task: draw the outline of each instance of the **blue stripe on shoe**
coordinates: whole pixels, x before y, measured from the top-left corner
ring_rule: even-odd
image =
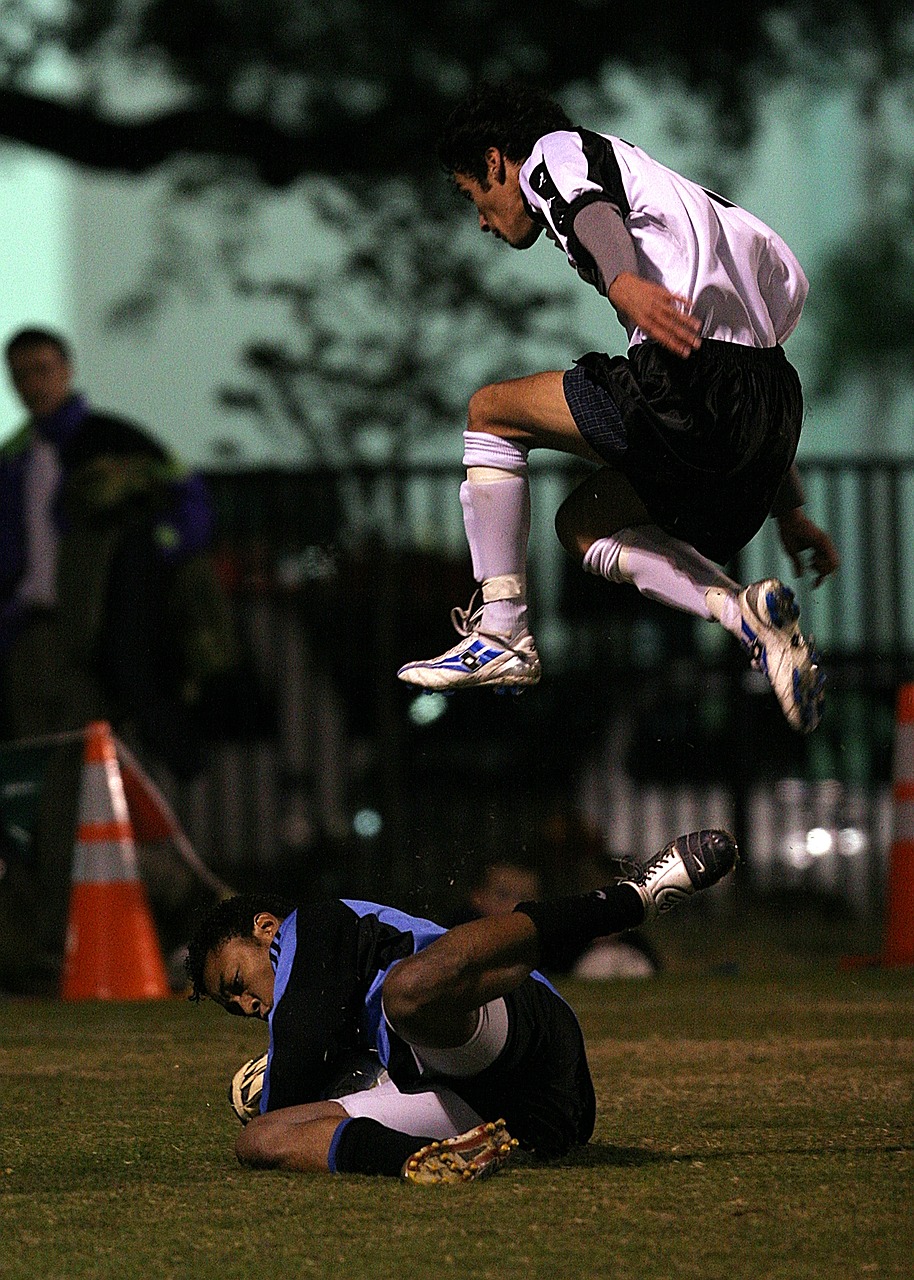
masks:
[[[760,641],[759,637],[749,626],[743,618],[741,625],[741,641],[752,663],[767,676],[768,670],[767,652],[764,644]]]
[[[461,654],[453,654],[436,661],[426,663],[416,664],[431,669],[460,670],[476,670],[485,665],[493,659],[504,654],[506,650],[485,645],[480,640],[474,640]]]

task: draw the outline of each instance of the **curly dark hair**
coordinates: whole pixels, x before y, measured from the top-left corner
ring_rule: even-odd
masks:
[[[185,968],[192,987],[190,999],[196,1003],[206,995],[204,969],[208,956],[226,942],[237,937],[245,938],[253,937],[253,918],[261,912],[268,912],[282,921],[296,909],[296,904],[278,895],[267,893],[235,895],[211,907],[202,915],[189,941]]]
[[[438,144],[438,157],[446,172],[471,177],[485,185],[487,179],[486,152],[489,147],[495,146],[511,161],[522,162],[529,156],[537,140],[547,133],[572,128],[571,122],[562,107],[537,87],[518,81],[499,83],[482,82],[454,108],[443,127]]]

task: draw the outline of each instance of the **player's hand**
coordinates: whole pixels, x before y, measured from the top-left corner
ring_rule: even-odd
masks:
[[[621,272],[612,283],[607,295],[613,306],[648,336],[676,355],[685,358],[700,346],[701,321],[691,313],[691,300],[671,292],[659,284],[627,272]]]
[[[785,550],[790,557],[797,576],[802,577],[809,566],[817,576],[812,586],[817,587],[840,567],[840,556],[830,536],[805,515],[801,506],[778,517],[779,534]]]

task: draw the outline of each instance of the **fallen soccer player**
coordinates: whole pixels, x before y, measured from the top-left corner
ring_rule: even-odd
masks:
[[[518,1147],[536,1156],[555,1157],[590,1140],[595,1120],[595,1099],[582,1032],[571,1007],[536,969],[542,949],[558,941],[581,943],[637,927],[722,879],[736,865],[737,845],[725,831],[706,830],[679,837],[643,865],[636,876],[585,895],[519,904],[514,910],[447,929],[383,905],[344,899],[296,905],[267,895],[240,896],[220,903],[203,918],[188,947],[187,966],[195,1001],[206,996],[231,1013],[269,1022],[270,1044],[265,1059],[245,1064],[232,1083],[232,1105],[245,1124],[236,1141],[236,1155],[247,1166],[296,1171],[388,1175],[419,1183],[468,1183],[496,1172]],[[354,1062],[375,1056],[379,1069],[340,1080]]]

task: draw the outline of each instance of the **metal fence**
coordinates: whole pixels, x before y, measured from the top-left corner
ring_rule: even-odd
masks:
[[[361,554],[373,548],[467,560],[458,492],[462,472],[453,465],[424,463],[398,467],[357,466],[344,471],[273,471],[213,474],[210,479],[216,495],[221,538],[234,554],[250,556],[252,570],[268,563],[275,580],[289,587],[329,571],[325,553]],[[813,460],[800,464],[810,513],[833,534],[843,556],[841,575],[813,593],[805,583],[799,588],[804,611],[828,651],[874,659],[907,660],[914,651],[914,579],[905,553],[914,529],[914,460],[891,459]],[[549,630],[562,624],[560,585],[564,576],[563,554],[552,532],[552,513],[582,470],[575,462],[552,455],[538,466],[535,454],[530,476],[534,517],[531,534],[530,577],[538,600],[539,622]],[[789,574],[789,562],[779,548],[775,525],[770,521],[740,557],[740,570],[748,580],[771,572]]]
[[[582,471],[571,461],[533,457],[529,583],[545,681],[521,700],[480,694],[447,701],[417,699],[394,679],[399,663],[449,646],[449,607],[466,602],[473,587],[461,520],[458,468],[441,465],[212,475],[218,512],[220,561],[260,678],[276,695],[276,731],[264,740],[220,747],[210,773],[175,798],[198,848],[219,870],[241,882],[268,877],[278,868],[304,867],[334,891],[435,896],[477,856],[493,855],[513,840],[528,851],[548,847],[558,811],[574,810],[609,852],[646,853],[680,826],[725,821],[743,834],[752,882],[761,894],[783,884],[839,896],[854,910],[878,913],[890,822],[888,795],[895,690],[914,671],[914,602],[906,549],[914,529],[914,464],[895,460],[813,461],[802,465],[809,512],[831,532],[844,558],[840,574],[816,592],[799,585],[805,627],[815,632],[829,669],[830,691],[826,721],[809,740],[794,736],[728,636],[585,575],[568,561],[552,531],[552,514]],[[743,580],[792,574],[770,522],[730,569]],[[574,859],[574,850],[552,848],[548,856]]]

